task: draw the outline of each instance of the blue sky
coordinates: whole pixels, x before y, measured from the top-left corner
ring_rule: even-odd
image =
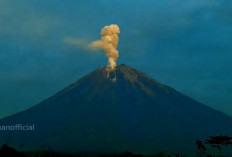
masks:
[[[118,64],[124,63],[144,72],[160,82],[170,86],[187,95],[207,105],[224,112],[232,116],[232,30],[232,3],[228,0],[196,0],[192,1],[180,0],[110,0],[0,0],[0,118],[19,112],[36,104],[92,71],[103,65],[107,65],[107,59],[102,52],[92,52],[85,48],[87,43],[100,38],[100,29],[106,25],[115,24],[119,25],[121,31],[119,45],[119,57]],[[66,43],[64,39],[74,39],[81,42],[75,46]]]

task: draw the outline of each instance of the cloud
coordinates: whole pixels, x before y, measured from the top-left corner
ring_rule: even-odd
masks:
[[[48,14],[44,14],[44,13],[37,10],[34,6],[27,3],[26,4],[21,1],[17,1],[13,0],[11,1],[1,0],[0,3],[0,34],[3,35],[10,36],[14,36],[16,35],[21,37],[32,38],[44,36],[47,36],[52,29],[53,28],[54,28],[58,21],[58,18],[55,17]]]
[[[89,46],[90,40],[82,38],[65,37],[63,40],[65,44],[68,44],[74,46],[79,49],[87,50],[91,50],[91,48]]]
[[[4,15],[7,15],[13,11],[13,8],[9,6],[9,4],[7,0],[1,0],[0,3],[0,17]]]

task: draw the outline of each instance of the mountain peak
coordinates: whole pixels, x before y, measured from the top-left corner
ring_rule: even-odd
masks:
[[[156,97],[156,90],[159,90],[166,93],[171,93],[174,89],[171,88],[158,82],[147,75],[125,64],[120,64],[122,65],[118,65],[114,71],[110,71],[109,67],[105,66],[103,66],[92,72],[76,82],[72,84],[57,94],[59,94],[59,95],[65,92],[67,92],[79,87],[79,86],[83,84],[83,80],[86,84],[86,88],[89,89],[97,89],[99,90],[95,92],[99,92],[107,90],[111,90],[115,88],[120,88],[116,90],[119,92],[114,94],[120,94],[120,92],[122,92],[124,86],[131,86],[127,88],[132,88],[139,91],[143,92],[147,95],[152,97]]]
[[[105,75],[108,79],[113,80],[117,79],[117,77],[121,76],[125,79],[131,82],[135,82],[138,81],[138,76],[141,75],[149,79],[152,79],[150,78],[145,74],[136,70],[129,66],[125,64],[122,64],[118,65],[114,71],[110,71],[110,68],[106,66],[103,66],[96,70],[96,71],[100,72]]]
[[[111,72],[118,71],[124,69],[129,69],[133,70],[131,69],[136,70],[131,67],[125,64],[121,64],[119,65],[115,68],[116,69]],[[103,71],[110,71],[110,68],[107,66],[102,66],[96,70]]]

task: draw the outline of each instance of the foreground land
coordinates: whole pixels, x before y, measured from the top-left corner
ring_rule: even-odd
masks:
[[[73,154],[57,152],[47,151],[28,152],[24,152],[15,150],[15,149],[10,147],[6,144],[5,144],[1,147],[0,152],[0,157],[10,157],[8,156],[17,157],[195,157],[199,156],[204,157],[232,157],[232,155],[226,156],[220,156],[207,154],[203,154],[199,155],[200,154],[195,154],[189,155],[191,154],[175,153],[166,153],[160,152],[156,154],[153,155],[149,155],[135,154],[131,152],[127,152],[114,154],[96,153],[77,153]]]

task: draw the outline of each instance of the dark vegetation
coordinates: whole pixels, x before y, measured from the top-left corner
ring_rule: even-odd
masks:
[[[0,157],[25,157],[25,155],[21,152],[16,151],[15,149],[10,147],[6,144],[3,144],[1,149],[0,150]]]
[[[50,151],[30,152],[20,152],[11,147],[6,143],[5,142],[0,149],[0,157],[149,157],[141,154],[135,154],[131,152],[126,152],[119,154],[104,155],[94,154],[81,154],[83,155],[77,154],[70,154],[54,152]],[[226,146],[232,145],[232,137],[228,136],[212,136],[208,139],[207,139],[203,142],[199,140],[197,140],[195,144],[197,145],[197,156],[202,157],[230,157],[228,156],[223,155],[223,147]],[[157,154],[150,157],[189,157],[185,155],[173,154],[166,154],[162,152],[161,152]],[[219,150],[219,155],[214,156],[216,155],[207,154],[207,149],[205,145],[203,144],[207,144],[212,146],[212,148]]]
[[[220,153],[219,157],[226,157],[224,156],[223,155],[223,147],[226,146],[232,145],[232,137],[228,136],[224,136],[220,135],[222,136],[212,136],[208,139],[206,139],[204,143],[207,144],[211,145],[214,148],[218,149]],[[207,150],[206,148],[203,144],[203,142],[199,140],[197,140],[196,143],[198,149],[198,153],[199,157],[203,157],[204,153],[205,155]],[[212,155],[208,155],[207,157],[212,157]]]

